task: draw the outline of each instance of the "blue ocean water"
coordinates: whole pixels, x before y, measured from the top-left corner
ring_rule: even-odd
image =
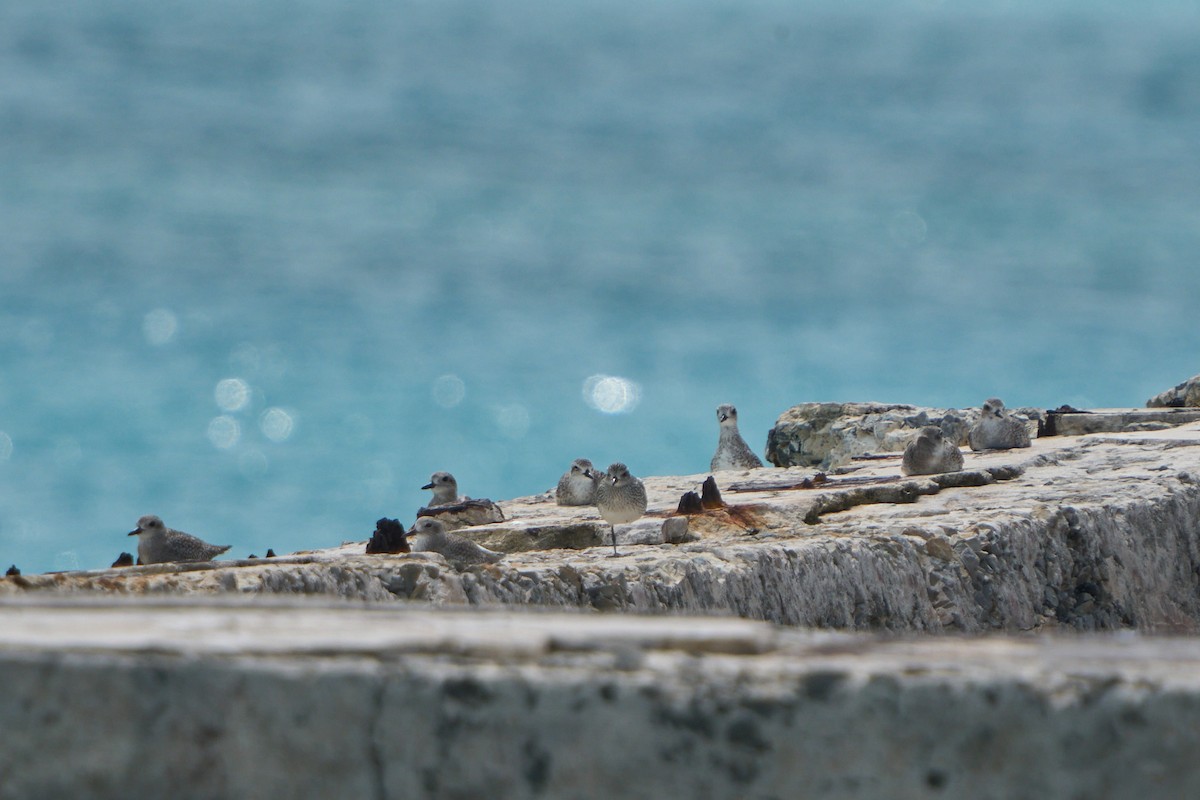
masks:
[[[351,0],[79,0],[9,0],[0,6],[0,559],[28,571],[103,567],[135,543],[124,536],[146,512],[245,554],[327,546],[368,536],[382,515],[411,521],[431,471],[452,470],[468,495],[504,498],[548,489],[574,457],[625,462],[639,475],[704,471],[716,442],[715,405],[737,403],[745,437],[760,450],[777,414],[805,400],[878,400],[967,407],[996,394],[1012,405],[1132,406],[1200,370],[1200,268],[1200,9],[1193,3],[1016,2],[695,0],[534,2]]]

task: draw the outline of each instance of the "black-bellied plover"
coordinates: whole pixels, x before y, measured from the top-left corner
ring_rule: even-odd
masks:
[[[970,448],[976,451],[992,449],[1006,449],[1030,447],[1031,443],[1028,431],[1021,420],[1008,415],[1003,402],[998,398],[991,398],[984,402],[980,419],[969,430],[968,440]]]
[[[921,475],[936,474],[960,471],[963,467],[964,461],[963,454],[956,444],[946,438],[942,429],[936,426],[926,426],[921,428],[918,434],[907,446],[904,452],[901,467],[902,475]]]
[[[138,558],[142,565],[169,562],[187,562],[210,561],[216,556],[230,549],[231,545],[220,546],[209,544],[190,534],[166,527],[161,519],[155,515],[145,515],[138,520],[137,528],[127,535],[138,536]]]
[[[631,475],[627,467],[621,463],[614,463],[607,469],[607,476],[596,489],[596,504],[601,517],[610,524],[612,532],[613,556],[617,556],[615,525],[633,522],[643,516],[647,508],[647,494],[642,481]]]
[[[432,490],[432,498],[430,506],[446,505],[458,502],[458,486],[455,477],[449,472],[440,471],[432,474],[429,483],[421,487],[424,490]]]
[[[463,527],[501,522],[505,519],[503,512],[495,502],[489,499],[476,499],[458,495],[458,485],[454,476],[448,472],[441,471],[431,474],[430,482],[421,489],[432,490],[433,494],[429,506],[418,510],[417,516],[435,516],[443,523],[447,530],[454,530]]]
[[[762,462],[740,435],[737,424],[737,410],[732,404],[722,404],[717,409],[716,414],[719,425],[719,438],[717,448],[710,464],[711,471],[734,469],[747,469],[763,467]]]
[[[431,517],[419,517],[412,528],[405,534],[409,539],[409,545],[414,552],[431,552],[438,553],[457,565],[469,565],[485,563],[494,563],[503,558],[503,554],[486,549],[471,540],[446,530],[441,521]]]
[[[561,476],[556,489],[556,504],[563,506],[581,506],[594,504],[597,486],[604,474],[596,470],[589,459],[580,458],[575,460],[568,471]]]

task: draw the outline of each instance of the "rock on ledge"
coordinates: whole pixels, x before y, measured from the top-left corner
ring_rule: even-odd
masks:
[[[917,430],[928,425],[939,426],[948,439],[964,447],[971,426],[979,419],[981,409],[934,409],[902,404],[867,403],[805,403],[790,408],[781,415],[768,435],[766,454],[768,462],[780,467],[801,466],[828,468],[845,464],[855,457],[881,453],[902,452]],[[1012,413],[1028,422],[1031,436],[1036,436],[1043,412],[1036,409],[1013,409]]]
[[[1200,407],[1200,375],[1197,375],[1158,395],[1148,401],[1146,405],[1151,408],[1162,407],[1174,408],[1179,407],[1189,407],[1193,408]]]

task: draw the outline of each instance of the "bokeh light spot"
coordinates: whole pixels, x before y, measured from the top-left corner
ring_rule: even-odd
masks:
[[[639,403],[641,398],[641,387],[633,381],[620,377],[598,374],[586,379],[583,386],[583,396],[586,403],[595,410],[608,414],[630,413]]]
[[[207,437],[214,446],[220,449],[228,449],[234,447],[239,441],[241,437],[241,429],[237,420],[227,415],[222,415],[212,419],[208,425]]]
[[[178,328],[178,321],[174,313],[167,309],[153,309],[145,315],[143,322],[143,333],[147,341],[152,345],[161,346],[170,342],[176,335]]]
[[[465,384],[457,375],[451,374],[439,376],[433,383],[432,392],[434,401],[440,406],[447,408],[451,408],[460,404],[465,397]]]
[[[221,410],[228,412],[235,412],[243,409],[248,405],[251,395],[250,388],[246,382],[237,378],[227,378],[218,382],[214,391],[214,396],[216,403]]]
[[[260,431],[270,440],[277,443],[285,441],[290,437],[294,429],[294,421],[292,415],[280,408],[274,407],[264,411],[259,420]]]

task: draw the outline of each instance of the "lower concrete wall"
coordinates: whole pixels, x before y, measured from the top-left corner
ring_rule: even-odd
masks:
[[[174,797],[537,798],[541,797],[966,798],[1200,797],[1200,641],[1110,638],[883,641],[858,636],[801,634],[741,620],[620,618],[607,615],[485,614],[295,607],[0,608],[16,624],[0,634],[1,797]]]

